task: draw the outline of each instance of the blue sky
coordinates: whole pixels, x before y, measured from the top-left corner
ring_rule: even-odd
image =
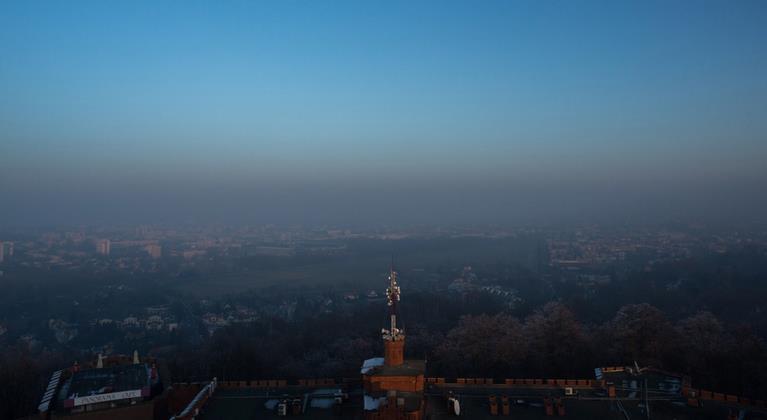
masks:
[[[79,213],[102,221],[122,212],[97,203],[156,203],[159,214],[180,214],[191,203],[217,203],[215,215],[258,214],[265,219],[283,213],[300,220],[315,205],[328,215],[339,214],[334,204],[347,198],[361,204],[357,212],[382,213],[361,205],[382,194],[402,194],[417,215],[444,212],[447,219],[503,218],[511,209],[528,206],[530,214],[549,208],[552,218],[560,217],[555,200],[535,201],[537,196],[573,193],[598,204],[610,204],[617,193],[625,203],[614,210],[618,215],[637,200],[663,202],[655,211],[662,216],[670,199],[677,214],[721,193],[740,203],[738,214],[759,214],[765,207],[758,195],[767,177],[767,2],[447,2],[65,2],[7,1],[0,3],[0,192],[8,201],[0,213],[7,220],[44,221],[51,215],[39,209],[57,203],[73,221]],[[490,209],[486,213],[446,209],[456,196],[468,196]]]

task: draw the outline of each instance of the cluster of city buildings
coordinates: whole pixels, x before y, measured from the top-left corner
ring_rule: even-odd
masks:
[[[510,309],[514,309],[524,301],[519,292],[516,288],[495,283],[490,279],[481,279],[473,271],[471,266],[465,266],[459,276],[452,280],[447,287],[447,291],[458,294],[475,293],[482,293],[492,295],[503,301],[506,307]]]
[[[683,230],[675,229],[609,228],[593,227],[546,232],[546,247],[550,265],[568,268],[595,266],[621,262],[633,256],[644,256],[648,266],[661,262],[688,258],[700,251],[723,253],[734,247],[746,245],[766,244],[764,235],[753,232],[746,234],[735,230],[715,233],[692,229]]]
[[[494,239],[533,235],[545,238],[545,248],[550,266],[569,268],[617,263],[638,254],[648,258],[648,264],[689,257],[699,250],[711,252],[725,252],[733,247],[748,244],[767,244],[765,232],[711,231],[701,229],[617,228],[584,227],[575,229],[485,228],[440,228],[378,229],[356,230],[329,228],[281,227],[268,226],[228,228],[221,227],[167,228],[141,226],[137,228],[90,229],[86,228],[15,233],[17,239],[0,239],[0,264],[12,260],[19,264],[39,267],[48,266],[81,266],[95,256],[108,257],[114,266],[129,269],[135,268],[135,259],[177,258],[190,262],[216,256],[255,256],[288,257],[299,255],[338,255],[347,251],[344,241],[355,239],[396,240],[412,238],[483,238]]]

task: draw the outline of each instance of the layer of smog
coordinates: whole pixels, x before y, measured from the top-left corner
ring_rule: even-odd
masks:
[[[285,2],[0,2],[0,420],[241,420],[282,418],[379,420],[508,419],[646,420],[767,420],[767,30],[767,3],[753,2]]]

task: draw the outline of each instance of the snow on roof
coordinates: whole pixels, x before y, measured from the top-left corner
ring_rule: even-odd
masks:
[[[385,397],[377,397],[379,398],[368,396],[370,395],[364,395],[364,410],[377,410],[379,407],[386,399]]]
[[[363,363],[361,370],[361,374],[365,374],[372,369],[376,367],[384,365],[384,358],[382,357],[375,357],[377,358],[366,359]]]

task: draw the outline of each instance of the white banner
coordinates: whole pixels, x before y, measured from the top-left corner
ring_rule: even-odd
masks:
[[[133,398],[141,398],[141,389],[131,390],[105,394],[101,394],[82,397],[74,398],[74,406],[77,406],[89,404],[118,400]]]

